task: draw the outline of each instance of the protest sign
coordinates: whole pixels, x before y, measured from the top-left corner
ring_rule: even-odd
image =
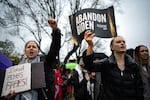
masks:
[[[31,66],[32,64],[31,69],[31,73],[32,71],[31,76],[31,80],[32,78],[31,84],[31,88],[34,89],[45,87],[46,87],[45,76],[44,66],[43,62],[39,62],[41,63],[32,63]]]
[[[110,7],[106,9],[94,9],[90,8],[86,9],[83,9],[77,12],[72,15],[69,16],[70,23],[73,37],[75,37],[79,43],[80,42],[81,42],[83,38],[83,32],[88,29],[89,29],[95,33],[97,37],[105,38],[109,38],[113,37],[117,35],[115,21],[114,13],[114,9],[112,5],[111,7]]]
[[[17,93],[18,93],[26,91],[37,88],[45,87],[46,85],[45,80],[44,67],[42,62],[40,63],[31,63],[33,64],[29,63],[21,64],[13,66],[10,67],[6,69],[5,74],[2,90],[1,96],[5,96],[6,95],[12,90],[16,92]]]
[[[13,90],[17,93],[23,91],[25,91],[31,89],[31,64],[29,63],[25,63],[27,64],[22,64],[10,67],[6,69],[5,77],[2,91],[2,96],[6,95],[12,90]]]

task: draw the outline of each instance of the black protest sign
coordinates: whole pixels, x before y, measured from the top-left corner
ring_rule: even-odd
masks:
[[[32,63],[31,70],[32,74],[31,72],[31,80],[32,78],[31,83],[31,88],[34,89],[45,87],[46,87],[45,73],[44,68],[44,63],[42,62],[38,62],[40,63]]]
[[[110,7],[106,9],[94,9],[88,8],[90,9],[84,9],[79,11],[74,14],[69,16],[70,23],[73,37],[75,37],[79,43],[80,42],[81,42],[83,38],[83,32],[88,29],[92,30],[96,35],[98,37],[105,38],[109,38],[113,37],[117,35],[115,21],[114,13],[114,9],[112,5],[111,7]]]

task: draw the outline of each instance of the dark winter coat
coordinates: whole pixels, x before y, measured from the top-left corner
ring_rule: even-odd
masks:
[[[54,85],[55,73],[53,69],[56,64],[58,63],[58,59],[61,43],[61,34],[59,29],[55,29],[57,30],[53,30],[52,35],[51,33],[52,37],[52,41],[48,54],[45,56],[41,57],[41,60],[44,61],[45,76],[46,82],[46,88],[39,89],[38,92],[38,100],[54,100],[54,93],[55,95]]]
[[[102,61],[97,63],[93,63],[93,55],[88,55],[90,56],[84,56],[84,58],[83,58],[86,68],[87,69],[91,71],[101,72],[102,84],[103,84],[101,92],[101,100],[143,100],[143,85],[139,71],[139,67],[137,65],[133,60],[132,58],[127,55],[125,55],[125,69],[126,70],[122,71],[117,67],[117,64],[114,55],[111,55],[107,60],[107,58],[103,60]]]
[[[82,72],[83,74],[83,79],[82,79],[80,83],[79,81],[79,75],[77,71],[75,70],[74,69],[73,74],[71,78],[72,83],[74,90],[74,92],[75,100],[91,100],[91,96],[90,96],[88,91],[87,88],[87,80],[85,79],[84,72]]]

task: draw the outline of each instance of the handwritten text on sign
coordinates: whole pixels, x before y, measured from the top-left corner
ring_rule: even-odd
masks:
[[[2,95],[2,96],[6,95],[12,90],[14,90],[16,93],[24,91],[31,89],[31,64],[29,63],[25,63],[27,64],[22,64],[10,67],[7,69],[6,70],[5,78],[3,86]]]

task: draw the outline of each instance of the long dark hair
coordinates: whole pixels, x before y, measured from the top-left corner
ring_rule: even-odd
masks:
[[[149,74],[149,78],[150,76],[150,66],[149,59],[146,60],[148,61],[143,61],[143,60],[140,56],[140,48],[142,47],[146,47],[147,49],[147,46],[143,45],[139,45],[135,48],[134,52],[135,60],[138,65],[142,67],[144,63],[144,66],[146,66],[146,68]]]
[[[135,48],[134,52],[135,58],[135,62],[136,60],[137,64],[142,65],[144,63],[143,60],[142,58],[141,60],[140,53],[140,48],[142,47],[146,47],[147,49],[147,46],[143,45],[139,45]],[[148,63],[148,62],[149,61],[145,62]]]

